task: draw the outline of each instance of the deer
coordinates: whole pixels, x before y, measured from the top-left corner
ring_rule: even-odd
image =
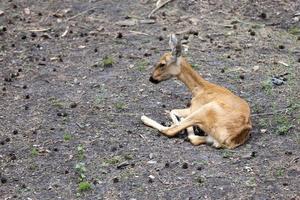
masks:
[[[188,108],[170,110],[169,115],[173,122],[171,126],[164,126],[152,119],[144,115],[140,117],[144,124],[157,130],[168,137],[173,137],[181,131],[186,129],[188,140],[194,145],[208,144],[218,149],[219,148],[233,149],[243,144],[248,140],[252,126],[250,115],[250,108],[247,102],[227,89],[219,85],[210,82],[206,80],[196,71],[192,67],[184,56],[182,56],[182,47],[181,42],[176,38],[175,34],[170,34],[169,45],[172,51],[166,53],[161,56],[158,62],[154,65],[154,69],[149,79],[149,81],[155,84],[174,78],[184,83],[192,94],[192,99]],[[204,136],[196,135],[194,131],[194,126],[198,127],[205,133]]]

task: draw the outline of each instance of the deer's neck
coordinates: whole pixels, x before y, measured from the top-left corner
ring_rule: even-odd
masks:
[[[186,60],[185,58],[181,58],[181,72],[178,76],[178,79],[184,83],[192,93],[194,89],[205,89],[205,88],[209,83],[209,82],[203,79],[191,66]]]

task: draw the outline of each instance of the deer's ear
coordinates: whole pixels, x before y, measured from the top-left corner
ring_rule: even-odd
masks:
[[[175,57],[180,57],[181,55],[182,47],[181,49],[181,44],[180,40],[179,43],[175,35],[175,34],[172,34],[170,35],[169,44],[172,51],[172,55]]]
[[[172,51],[172,53],[176,51],[176,48],[178,41],[175,35],[176,34],[171,34],[169,40],[169,45]]]

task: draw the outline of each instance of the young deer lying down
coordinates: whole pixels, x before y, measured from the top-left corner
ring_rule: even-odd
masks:
[[[175,109],[170,112],[170,116],[174,124],[169,127],[163,126],[155,121],[145,116],[140,117],[143,123],[158,130],[165,135],[170,137],[175,135],[182,130],[187,129],[188,134],[188,138],[192,144],[197,145],[208,143],[217,148],[227,148],[232,149],[242,144],[248,139],[250,130],[252,129],[250,118],[250,108],[246,101],[235,95],[228,90],[218,85],[209,82],[205,80],[195,71],[192,68],[185,58],[181,56],[181,43],[177,41],[177,39],[174,34],[171,34],[169,44],[173,52],[164,54],[156,65],[152,75],[149,80],[155,84],[169,79],[175,77],[184,83],[192,93],[191,107],[184,109]],[[193,125],[197,126],[205,132],[207,136],[199,136],[194,134]]]

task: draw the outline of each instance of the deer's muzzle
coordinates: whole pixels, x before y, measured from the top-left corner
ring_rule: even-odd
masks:
[[[151,76],[149,79],[149,81],[155,84],[159,84],[157,83],[161,82],[155,79]]]

